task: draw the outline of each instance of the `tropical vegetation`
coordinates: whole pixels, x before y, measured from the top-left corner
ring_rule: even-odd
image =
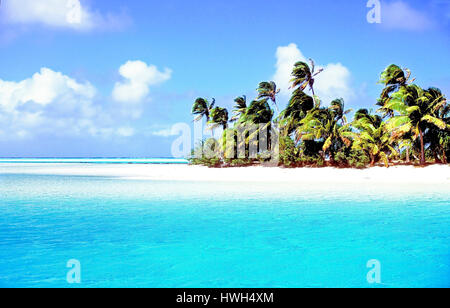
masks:
[[[364,168],[378,165],[388,167],[400,164],[408,164],[422,166],[434,163],[447,164],[450,160],[450,108],[443,93],[437,88],[422,89],[411,77],[411,71],[392,64],[383,71],[379,82],[383,87],[379,98],[376,103],[377,110],[360,109],[355,111],[346,108],[344,100],[338,97],[327,105],[323,104],[314,89],[315,79],[324,69],[316,70],[314,62],[310,59],[310,63],[298,62],[294,65],[291,83],[292,94],[285,108],[280,111],[278,96],[280,90],[274,81],[261,82],[257,89],[258,96],[248,103],[246,96],[237,97],[234,101],[234,108],[231,115],[226,108],[215,106],[215,100],[210,101],[199,97],[194,103],[192,110],[196,121],[204,119],[212,132],[217,128],[222,128],[222,138],[214,139],[214,132],[211,137],[199,143],[192,152],[191,163],[217,167],[244,166],[265,163],[288,167],[315,167],[332,166],[342,168]],[[272,159],[277,148],[277,160]],[[352,120],[348,119],[353,112]]]

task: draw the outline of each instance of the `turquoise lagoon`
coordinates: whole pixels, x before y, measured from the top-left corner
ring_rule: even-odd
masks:
[[[2,174],[0,178],[0,287],[450,287],[450,187],[390,187],[365,185],[325,187],[267,183],[158,182],[115,178]],[[81,285],[71,285],[66,282],[67,262],[73,258],[81,262]],[[380,260],[382,284],[368,284],[367,279],[367,262],[373,259]]]

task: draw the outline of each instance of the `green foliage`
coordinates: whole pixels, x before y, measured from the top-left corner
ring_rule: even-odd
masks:
[[[314,77],[315,77],[323,71],[323,69],[319,69],[316,73],[315,69],[315,65],[314,61],[310,59],[310,65],[304,62],[297,62],[294,66],[292,73],[292,78],[291,80],[292,84],[292,88],[297,88],[297,86],[300,91],[304,91],[308,86],[311,91],[316,105],[318,104],[315,97],[314,86],[315,81]]]
[[[312,97],[306,94],[298,87],[293,93],[293,94],[286,109],[280,114],[281,122],[284,128],[284,135],[287,136],[291,135],[300,125],[301,120],[303,120],[306,116],[314,107],[314,101]]]
[[[343,149],[335,154],[335,166],[341,168],[352,168],[363,169],[368,167],[370,163],[370,159],[364,151],[352,149]]]
[[[196,146],[191,152],[191,156],[188,159],[189,163],[193,165],[200,165],[209,167],[213,168],[222,167],[223,161],[221,158],[221,153],[220,144],[214,138],[210,138],[199,143]]]
[[[284,136],[286,137],[281,137],[280,142],[280,147],[279,164],[282,166],[290,168],[293,167],[297,167],[300,162],[300,158],[299,155],[300,151],[296,146],[292,139],[289,137]]]
[[[208,122],[213,126],[211,127],[222,126],[225,131],[228,125],[229,118],[229,114],[227,110],[227,109],[219,107],[215,107],[217,108],[212,109],[210,114],[211,120]]]
[[[252,101],[245,114],[242,119],[242,122],[245,122],[255,124],[262,124],[271,123],[274,113],[269,104],[266,98],[261,100],[256,100]]]
[[[411,73],[408,69],[402,70],[399,66],[392,64],[385,69],[382,73],[379,83],[383,84],[385,87],[382,92],[378,100],[377,105],[381,107],[379,110],[383,115],[384,117],[387,116],[391,117],[394,115],[394,111],[387,106],[391,102],[392,97],[395,93],[408,85]]]
[[[245,95],[241,96],[243,97],[239,97],[234,100],[235,104],[233,111],[233,116],[230,121],[233,122],[238,121],[241,117],[242,116],[246,114],[247,110],[247,99]]]
[[[387,127],[394,135],[396,139],[401,139],[406,134],[412,137],[412,140],[420,139],[421,162],[422,166],[426,162],[425,151],[426,151],[425,144],[426,140],[424,134],[428,131],[433,131],[437,138],[441,131],[443,132],[447,130],[448,126],[446,122],[446,115],[441,115],[440,110],[447,110],[446,101],[440,90],[433,88],[425,90],[414,84],[403,87],[393,95],[392,99],[385,107],[392,110],[398,114],[388,121]]]
[[[278,107],[276,101],[276,97],[279,93],[281,91],[277,87],[276,83],[272,81],[270,82],[261,82],[257,90],[258,92],[258,99],[263,99],[267,100],[270,99],[274,104],[278,111]]]
[[[350,127],[346,122],[346,116],[350,111],[345,109],[344,101],[341,98],[332,102],[329,108],[316,108],[309,111],[305,117],[305,118],[300,121],[300,125],[296,131],[296,137],[298,141],[314,141],[323,143],[321,151],[324,159],[327,155],[333,165],[335,153],[345,147],[349,147],[352,143],[351,138],[354,135]]]
[[[192,110],[192,114],[197,115],[195,121],[200,121],[204,116],[208,122],[210,119],[210,113],[213,108],[215,104],[214,98],[212,103],[209,103],[206,99],[202,98],[197,98],[193,105]]]
[[[236,159],[225,159],[225,163],[226,163],[228,167],[242,167],[249,166],[253,165],[253,160],[249,159],[238,158]]]

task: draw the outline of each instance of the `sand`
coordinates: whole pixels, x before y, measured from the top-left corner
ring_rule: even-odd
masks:
[[[329,184],[338,183],[353,183],[412,184],[442,184],[450,186],[450,165],[435,165],[423,168],[408,166],[400,166],[388,168],[380,167],[375,167],[363,170],[351,169],[321,168],[308,168],[286,169],[274,167],[256,167],[213,169],[201,166],[179,165],[152,165],[130,164],[125,165],[115,164],[40,164],[0,163],[0,174],[54,175],[87,176],[117,177],[126,179],[162,181],[180,181],[255,182],[278,183],[286,182],[295,183],[325,183]]]

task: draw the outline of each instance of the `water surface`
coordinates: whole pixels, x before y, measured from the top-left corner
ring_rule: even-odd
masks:
[[[450,287],[450,193],[448,189],[433,186],[413,191],[407,187],[373,187],[369,184],[359,186],[333,187],[303,186],[282,184],[156,182],[94,177],[0,175],[0,287],[74,287],[66,282],[66,262],[72,258],[81,261],[82,287],[372,287]],[[367,284],[367,261],[378,259],[382,267],[382,285]]]

